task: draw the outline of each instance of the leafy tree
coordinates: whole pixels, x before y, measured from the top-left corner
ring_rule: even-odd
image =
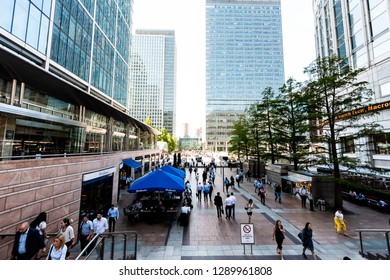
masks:
[[[248,159],[250,150],[251,148],[251,141],[249,136],[250,132],[249,127],[249,123],[245,114],[238,119],[238,121],[233,124],[233,128],[231,134],[231,138],[229,142],[230,146],[229,148],[229,152],[232,152],[237,154],[240,159],[242,154],[244,155],[246,159]]]
[[[148,125],[148,126],[152,126],[152,120],[150,116],[149,116],[145,119],[144,123]]]
[[[328,158],[324,158],[333,170],[333,174],[336,180],[335,185],[335,208],[342,207],[341,181],[340,164],[352,164],[352,160],[342,156],[340,149],[343,148],[343,142],[342,134],[347,135],[352,141],[365,136],[373,134],[378,126],[372,123],[360,120],[369,117],[374,113],[362,110],[362,103],[370,100],[372,93],[367,87],[367,81],[357,81],[358,75],[364,71],[364,68],[353,70],[346,65],[344,59],[333,56],[318,59],[304,70],[310,76],[305,91],[305,96],[310,103],[310,117],[316,125],[314,128],[323,132],[316,137],[312,137],[312,141],[321,143],[325,143],[329,146],[323,148],[327,149]],[[353,142],[357,145],[357,141]]]
[[[276,124],[275,130],[279,132],[279,140],[286,149],[286,158],[293,162],[294,170],[298,170],[300,165],[309,154],[309,137],[307,137],[310,130],[310,125],[308,118],[309,103],[301,91],[302,85],[292,78],[289,78],[286,82],[280,89],[280,94],[278,97],[278,106],[274,107],[280,120]]]
[[[266,87],[262,93],[262,99],[258,102],[250,106],[247,111],[249,115],[250,128],[253,141],[254,141],[255,152],[259,164],[260,162],[260,155],[265,160],[270,160],[273,165],[278,157],[278,145],[280,138],[280,134],[276,133],[275,127],[279,119],[275,109],[280,103],[280,101],[274,98],[274,92],[271,87]]]
[[[177,142],[175,138],[169,133],[168,133],[166,128],[164,128],[161,130],[161,134],[157,136],[157,141],[162,141],[167,143],[168,145],[168,151],[169,153],[176,150],[177,146]]]

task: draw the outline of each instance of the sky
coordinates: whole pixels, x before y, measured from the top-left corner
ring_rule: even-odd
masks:
[[[205,112],[205,0],[134,0],[133,11],[133,29],[166,29],[175,30],[177,55],[176,94],[176,138],[184,135],[184,123],[189,123],[189,136],[195,136],[195,130],[201,126],[204,132]],[[285,79],[292,77],[302,82],[307,79],[303,71],[315,58],[314,29],[312,7],[312,0],[281,0],[284,55]]]

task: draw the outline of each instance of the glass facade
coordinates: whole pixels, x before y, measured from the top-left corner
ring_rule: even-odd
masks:
[[[0,17],[0,35],[2,47],[0,51],[0,142],[0,159],[33,157],[37,155],[84,153],[93,152],[105,152],[154,148],[155,136],[153,131],[127,114],[129,99],[130,66],[129,61],[130,51],[132,0],[5,0],[1,2]],[[16,48],[24,59],[14,56],[13,52]]]
[[[49,29],[49,22],[52,0],[1,0],[0,19],[0,27],[41,53],[46,55]]]
[[[244,111],[248,105],[253,104],[261,98],[261,93],[267,86],[276,90],[284,84],[284,70],[281,11],[280,0],[268,1],[244,1],[206,0],[206,7],[206,139],[208,149],[226,151],[233,123]]]
[[[51,53],[51,59],[67,69],[85,81],[90,82],[97,89],[126,107],[128,106],[129,62],[131,30],[131,1],[96,1],[60,0],[56,1],[52,44]],[[90,69],[91,57],[92,55],[92,69]]]
[[[169,31],[137,30],[132,39],[131,70],[131,84],[130,109],[130,114],[142,122],[150,116],[153,126],[160,130],[165,127],[170,134],[174,135],[175,131],[175,97],[176,57],[175,36],[174,31]]]
[[[387,70],[390,66],[390,2],[385,0],[314,0],[313,3],[316,26],[316,50],[319,57],[329,56],[334,53],[345,58],[345,63],[353,69],[365,68],[358,78],[358,80],[369,82],[368,86],[374,93],[372,104],[388,104],[390,93],[390,77]],[[375,155],[388,155],[388,135],[390,116],[390,110],[381,110],[378,115],[366,121],[372,121],[382,126],[382,133],[363,139],[351,139],[346,134],[340,147],[341,153],[353,154],[363,162],[370,162],[376,167]],[[390,170],[390,159],[381,158],[378,167]],[[365,150],[354,148],[363,144],[370,148]],[[333,40],[328,38],[338,38]],[[325,33],[327,36],[320,35]]]

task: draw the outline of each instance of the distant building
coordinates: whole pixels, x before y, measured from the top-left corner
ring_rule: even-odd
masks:
[[[202,140],[201,138],[193,137],[181,137],[183,138],[179,138],[179,149],[184,150],[201,150],[202,148]]]
[[[345,63],[354,69],[363,67],[367,69],[359,76],[357,80],[367,81],[374,94],[370,109],[380,113],[365,121],[373,121],[383,126],[382,131],[367,138],[354,140],[345,133],[342,138],[343,142],[340,148],[343,156],[359,159],[363,162],[371,163],[373,167],[390,170],[390,77],[389,73],[390,65],[390,23],[389,0],[369,0],[365,1],[351,0],[313,0],[313,6],[315,19],[316,41],[316,49],[318,57],[324,57],[334,54],[346,58]],[[370,149],[362,149],[357,147],[367,147]],[[361,104],[365,106],[369,104]]]
[[[136,30],[136,34],[132,37],[131,60],[131,85],[129,107],[130,114],[139,120],[143,121],[149,117],[152,119],[152,126],[160,130],[165,127],[168,133],[175,135],[176,131],[175,125],[176,119],[175,111],[176,87],[176,55],[175,32],[171,30]]]
[[[248,106],[260,100],[261,94],[266,87],[270,87],[277,91],[284,83],[284,67],[282,29],[281,8],[280,0],[206,0],[206,144],[208,150],[221,151],[227,151],[233,124]]]

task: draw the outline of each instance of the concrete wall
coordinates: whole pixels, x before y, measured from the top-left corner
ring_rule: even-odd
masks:
[[[47,158],[24,160],[0,161],[0,234],[15,234],[20,223],[26,221],[31,223],[40,212],[47,212],[48,233],[54,233],[58,231],[59,223],[65,216],[74,220],[73,227],[77,233],[82,182],[83,175],[105,169],[115,167],[113,186],[112,202],[116,203],[117,190],[119,175],[119,166],[123,159],[154,154],[159,154],[159,150],[143,150],[110,154],[61,158]],[[0,259],[7,259],[11,256],[13,237],[0,238]]]

